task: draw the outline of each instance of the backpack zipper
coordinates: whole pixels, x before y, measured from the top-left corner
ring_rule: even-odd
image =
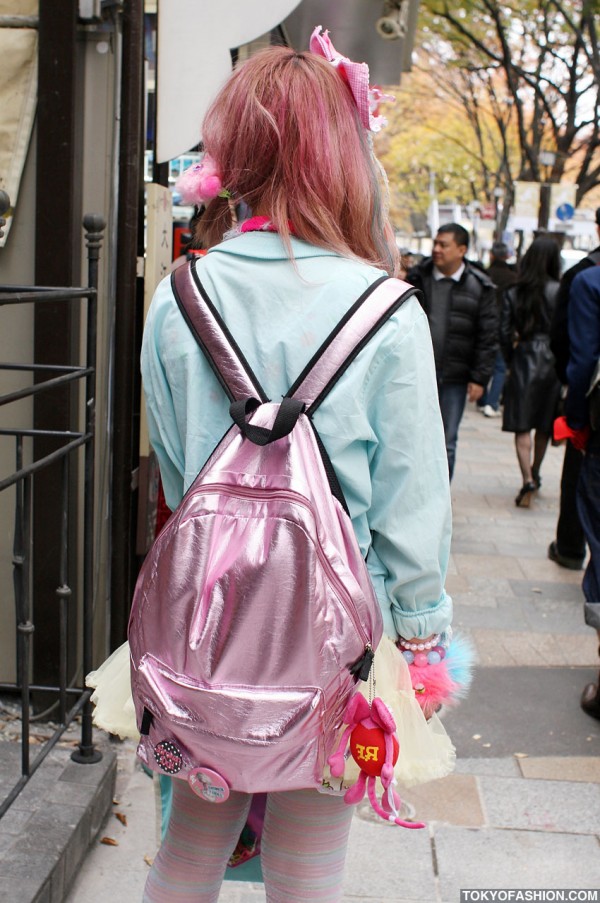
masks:
[[[369,638],[356,610],[356,606],[346,588],[336,573],[318,541],[315,545],[318,558],[335,590],[339,599],[365,645],[365,653],[362,660],[369,657],[369,652],[372,652],[372,645]],[[287,490],[254,490],[248,487],[233,487],[228,484],[217,484],[207,484],[202,487],[204,495],[222,493],[231,497],[239,497],[253,499],[277,498],[289,500],[307,509],[316,520],[315,513],[311,507],[300,494]]]

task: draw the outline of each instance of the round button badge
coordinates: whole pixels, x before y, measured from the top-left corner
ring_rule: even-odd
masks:
[[[181,770],[183,763],[183,759],[182,754],[178,747],[173,742],[164,740],[154,746],[154,753],[156,761],[162,770],[171,775],[177,774]]]
[[[215,771],[204,767],[192,769],[188,776],[188,781],[193,791],[200,797],[208,802],[217,803],[224,802],[229,796],[229,786],[223,777]]]

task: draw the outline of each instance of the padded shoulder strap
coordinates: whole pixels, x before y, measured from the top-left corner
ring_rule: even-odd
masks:
[[[293,385],[287,394],[305,403],[307,415],[313,413],[362,349],[385,321],[410,297],[418,293],[415,287],[398,279],[384,276],[372,284],[355,303],[322,344]]]
[[[184,264],[172,272],[171,282],[175,298],[185,320],[229,398],[232,402],[252,397],[264,402],[269,400],[259,382],[220,315],[202,285],[196,270],[197,259]]]

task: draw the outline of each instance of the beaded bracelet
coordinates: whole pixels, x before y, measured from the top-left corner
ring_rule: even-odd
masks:
[[[450,627],[441,634],[437,634],[429,641],[422,643],[412,643],[400,637],[397,643],[400,650],[408,665],[414,664],[418,667],[423,667],[429,665],[439,664],[444,659],[453,634]]]
[[[412,643],[402,638],[399,638],[398,645],[405,649],[415,653],[433,649],[439,642],[441,635],[437,633],[431,640],[424,642]]]

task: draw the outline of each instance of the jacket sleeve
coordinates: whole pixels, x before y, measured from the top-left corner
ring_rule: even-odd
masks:
[[[486,387],[493,372],[495,359],[498,348],[498,315],[494,284],[487,281],[481,285],[481,294],[477,322],[473,361],[470,376],[470,381]]]
[[[157,289],[146,319],[142,341],[141,366],[149,439],[158,460],[165,499],[169,508],[174,511],[183,496],[184,478],[184,442],[174,399],[171,391],[166,364],[162,351],[163,333],[165,329],[165,321],[169,308],[166,302],[170,294],[170,284],[165,279]]]
[[[566,414],[568,425],[574,429],[582,429],[588,423],[588,404],[586,396],[595,367],[600,355],[600,268],[596,267],[593,271],[581,273],[573,280],[570,291],[568,315],[570,348],[570,356],[567,368],[568,391],[566,401]]]
[[[446,451],[438,399],[432,348],[427,319],[415,302],[410,302],[412,321],[411,328],[386,356],[380,356],[364,389],[374,438],[371,443],[370,466],[372,494],[368,517],[372,540],[367,562],[384,615],[386,630],[406,637],[425,636],[444,630],[452,619],[452,602],[444,587],[450,551],[451,527],[451,505]],[[393,628],[384,613],[390,611]],[[407,316],[409,309],[400,312]]]

